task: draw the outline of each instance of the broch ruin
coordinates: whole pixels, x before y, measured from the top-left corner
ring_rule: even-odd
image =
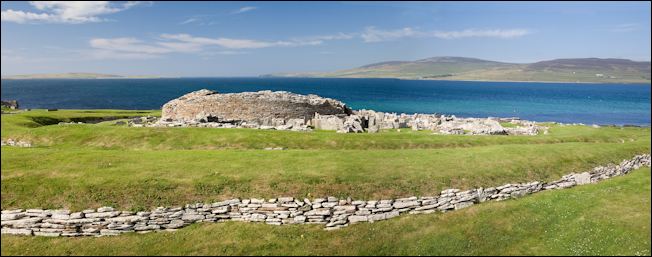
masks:
[[[203,89],[182,96],[163,105],[161,119],[157,121],[147,120],[133,120],[132,126],[184,127],[247,128],[304,131],[309,131],[313,129],[326,130],[334,130],[341,133],[375,133],[381,130],[409,128],[413,130],[429,130],[439,134],[507,135],[535,135],[542,131],[546,132],[547,128],[536,123],[515,118],[462,118],[437,114],[407,114],[387,113],[370,110],[353,110],[340,101],[315,95],[303,95],[282,91],[266,91],[222,94],[209,90]],[[499,122],[509,122],[515,126],[504,127]]]

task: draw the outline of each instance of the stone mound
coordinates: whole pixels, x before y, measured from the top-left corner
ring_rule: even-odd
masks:
[[[301,95],[283,91],[265,91],[221,94],[215,91],[203,89],[198,91],[192,92],[170,101],[162,107],[162,119],[167,121],[188,122],[214,122],[229,123],[254,122],[263,125],[270,124],[273,119],[300,119],[309,120],[313,118],[316,113],[324,115],[350,114],[351,110],[343,103],[333,99],[320,97],[316,95]]]

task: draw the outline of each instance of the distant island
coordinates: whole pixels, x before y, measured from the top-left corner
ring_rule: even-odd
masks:
[[[2,79],[12,79],[16,80],[21,79],[136,79],[143,78],[141,79],[154,78],[162,78],[159,76],[125,76],[108,74],[92,73],[52,73],[50,74],[30,74],[7,76],[3,76]]]
[[[650,62],[641,62],[624,59],[579,58],[573,59],[558,59],[525,64],[509,63],[462,57],[434,57],[413,61],[390,61],[371,64],[355,68],[333,72],[289,73],[267,74],[262,77],[315,77],[338,78],[386,78],[409,79],[444,80],[499,81],[559,82],[574,82],[581,83],[585,82],[600,83],[651,83],[651,67]]]

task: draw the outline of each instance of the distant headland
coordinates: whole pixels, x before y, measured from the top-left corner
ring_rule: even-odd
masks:
[[[261,77],[313,77],[336,78],[385,78],[408,79],[441,80],[470,81],[540,82],[604,83],[651,83],[651,66],[649,61],[643,62],[621,59],[582,58],[568,59],[559,59],[522,64],[518,63],[509,63],[462,57],[447,57],[435,57],[413,61],[390,61],[375,63],[351,69],[332,72],[282,73],[261,75]]]

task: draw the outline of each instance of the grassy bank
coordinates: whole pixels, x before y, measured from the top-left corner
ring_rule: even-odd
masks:
[[[403,216],[395,219],[371,224],[358,224],[336,231],[323,231],[320,226],[295,225],[282,227],[234,222],[196,225],[177,231],[103,238],[43,238],[2,236],[2,255],[258,255],[646,255],[650,256],[650,196],[651,192],[650,168],[645,168],[623,177],[616,178],[593,185],[588,185],[566,190],[544,192],[516,200],[487,203],[451,213]]]
[[[69,208],[76,210],[105,205],[134,210],[150,209],[157,206],[221,200],[234,197],[266,197],[293,196],[297,198],[331,196],[374,199],[436,194],[443,189],[485,187],[513,182],[550,181],[568,173],[587,170],[595,166],[618,162],[637,154],[650,152],[650,128],[633,128],[570,126],[553,126],[548,134],[533,136],[490,136],[434,135],[426,131],[414,132],[410,130],[388,131],[376,134],[339,134],[329,131],[301,132],[240,129],[180,128],[137,128],[114,125],[111,119],[160,114],[148,111],[89,110],[81,111],[67,110],[52,112],[39,110],[2,116],[2,137],[30,141],[36,148],[2,147],[2,208]],[[100,122],[96,124],[55,125],[60,122],[72,121]],[[289,150],[277,151],[262,150],[266,147],[284,147]]]

